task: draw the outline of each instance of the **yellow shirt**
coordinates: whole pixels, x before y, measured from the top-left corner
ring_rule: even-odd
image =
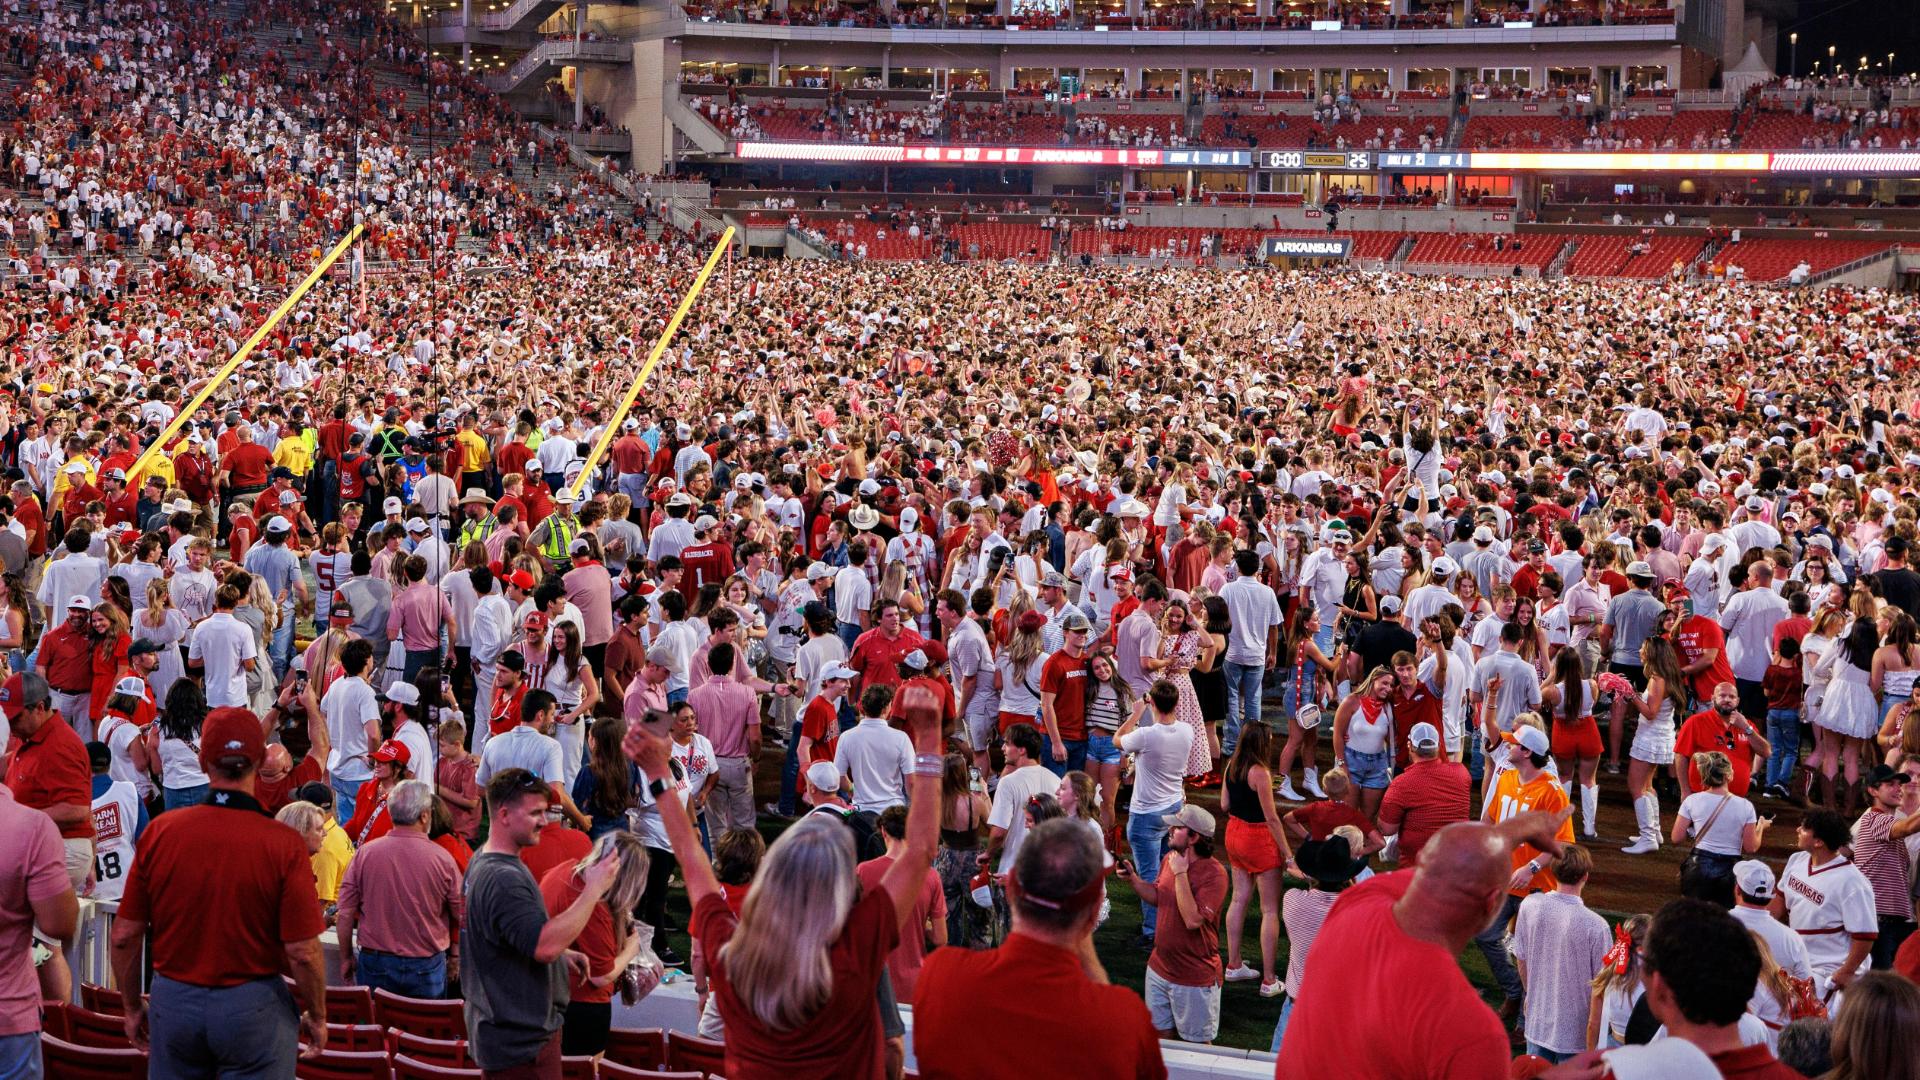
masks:
[[[77,460],[84,466],[85,484],[94,484],[96,477],[96,469],[92,461],[87,458],[84,454],[62,461],[56,474],[50,506],[55,507],[63,507],[65,503],[65,493],[72,485],[68,467]]]
[[[145,468],[131,473],[128,478],[129,489],[137,491],[148,476],[158,477],[163,482],[163,488],[172,488],[175,484],[175,473],[172,456],[166,452],[158,452],[153,455],[151,460]]]
[[[464,430],[457,433],[455,440],[462,451],[462,471],[469,473],[479,472],[485,469],[490,460],[490,453],[485,439],[472,430]]]
[[[327,904],[337,902],[341,882],[353,854],[353,848],[344,831],[335,818],[329,815],[320,851],[310,856],[316,877],[316,888],[320,899]]]
[[[287,468],[297,477],[307,476],[311,469],[313,453],[304,434],[285,437],[280,439],[273,453],[272,460],[274,465]]]

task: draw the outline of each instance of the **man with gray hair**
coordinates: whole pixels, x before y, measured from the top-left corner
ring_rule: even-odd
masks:
[[[387,801],[392,831],[360,848],[349,865],[339,893],[337,923],[343,979],[409,997],[441,998],[449,981],[458,979],[459,928],[463,911],[462,876],[451,855],[428,838],[434,794],[424,780],[406,780],[395,786]]]

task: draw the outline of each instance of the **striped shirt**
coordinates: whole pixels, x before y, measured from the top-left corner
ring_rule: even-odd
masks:
[[[1316,889],[1289,889],[1283,896],[1283,921],[1290,947],[1285,983],[1289,997],[1297,1001],[1300,997],[1309,952],[1329,912],[1342,893]]]
[[[1905,843],[1892,839],[1891,831],[1897,815],[1874,806],[1864,813],[1858,823],[1854,848],[1854,863],[1873,887],[1876,914],[1903,920],[1912,920],[1914,916],[1910,871]]]

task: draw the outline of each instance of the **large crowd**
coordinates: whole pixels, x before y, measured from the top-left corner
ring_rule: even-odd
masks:
[[[79,898],[114,904],[113,962],[127,1036],[166,1077],[221,1065],[276,1077],[328,1047],[326,932],[337,979],[417,998],[464,998],[468,1053],[489,1076],[544,1076],[608,1046],[616,1009],[688,971],[728,1075],[898,1075],[908,1054],[924,1077],[1081,1070],[1164,1076],[1163,1041],[1214,1042],[1229,981],[1279,1000],[1277,1076],[1920,1077],[1914,901],[1920,820],[1920,724],[1907,723],[1920,662],[1914,302],[1905,294],[1288,272],[735,262],[722,264],[630,414],[617,403],[705,253],[570,173],[558,199],[520,187],[511,168],[553,153],[370,10],[283,6],[268,15],[301,29],[288,57],[221,17],[185,21],[156,0],[146,8],[18,5],[0,15],[10,63],[28,69],[5,140],[14,262],[0,364],[0,646],[7,658],[0,854],[0,1077],[39,1076],[42,1003],[69,1000]],[[358,271],[324,281],[176,431],[172,421],[327,243],[356,219],[374,226]],[[1147,956],[1138,986],[1107,985],[1118,948]],[[1603,918],[1586,890],[1633,896],[1645,912]],[[1471,947],[1491,973],[1490,1007],[1456,962]],[[1086,1039],[1027,1039],[1039,1014]],[[1095,931],[1137,907],[1137,941]],[[1608,836],[1600,811],[1624,805],[1631,831]]]

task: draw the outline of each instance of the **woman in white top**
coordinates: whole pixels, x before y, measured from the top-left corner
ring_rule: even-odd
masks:
[[[31,624],[21,595],[19,578],[13,574],[0,577],[0,654],[6,658],[11,670],[22,671],[26,669],[26,656],[27,640]]]
[[[146,677],[155,701],[165,702],[174,683],[185,672],[179,646],[186,638],[191,626],[185,615],[174,607],[166,581],[157,580],[148,584],[145,607],[132,618],[131,632],[135,641],[151,641],[163,647],[156,653],[157,667]]]
[[[1653,918],[1647,914],[1637,914],[1616,925],[1614,945],[1604,958],[1601,969],[1592,982],[1592,1001],[1589,1012],[1587,1049],[1607,1049],[1625,1045],[1627,1023],[1644,990],[1641,952]]]
[[[564,776],[562,782],[569,790],[582,764],[584,751],[584,718],[590,715],[600,696],[598,684],[590,665],[584,659],[579,630],[573,624],[562,622],[554,625],[549,634],[549,647],[541,687],[554,695],[557,707],[555,736],[561,745]]]
[[[1883,725],[1893,708],[1906,703],[1912,699],[1916,679],[1920,674],[1920,630],[1911,616],[1898,608],[1888,607],[1881,612],[1878,620],[1881,638],[1880,647],[1874,652],[1871,664],[1869,686],[1879,698],[1879,717]]]
[[[1881,716],[1871,682],[1875,654],[1879,648],[1879,636],[1871,618],[1856,618],[1852,627],[1826,651],[1815,673],[1826,675],[1827,682],[1817,720],[1816,769],[1822,787],[1817,802],[1833,809],[1839,802],[1839,774],[1843,773],[1846,789],[1851,796],[1860,780],[1863,760],[1880,728]],[[1823,745],[1817,740],[1822,734],[1826,737]]]
[[[199,741],[200,729],[208,710],[205,698],[197,683],[182,679],[174,684],[162,710],[148,729],[148,759],[160,762],[163,812],[200,803],[206,799],[209,779],[199,765]]]
[[[1720,751],[1694,753],[1691,763],[1699,778],[1702,789],[1691,794],[1682,802],[1669,838],[1676,847],[1691,838],[1695,847],[1682,869],[1682,895],[1710,901],[1730,910],[1733,905],[1733,867],[1741,858],[1758,850],[1772,818],[1760,818],[1749,800],[1728,791],[1733,771],[1729,757]]]

